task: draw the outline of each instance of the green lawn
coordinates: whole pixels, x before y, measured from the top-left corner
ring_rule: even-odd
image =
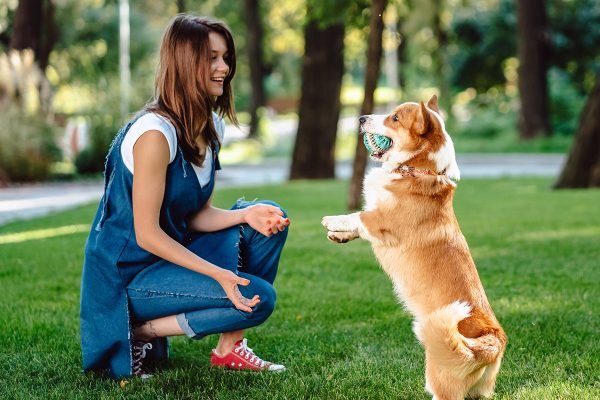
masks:
[[[0,399],[297,399],[429,399],[424,390],[423,353],[411,331],[411,321],[392,294],[391,284],[378,266],[367,243],[356,241],[342,246],[329,243],[319,222],[322,216],[344,212],[347,183],[323,181],[218,191],[216,204],[227,207],[239,196],[275,199],[285,206],[293,222],[276,283],[278,302],[274,315],[261,327],[248,331],[249,345],[266,358],[286,364],[289,371],[276,375],[229,372],[209,369],[208,354],[216,342],[216,336],[197,342],[182,337],[172,340],[172,360],[147,383],[136,380],[121,385],[109,379],[81,375],[78,328],[79,285],[83,246],[95,208],[94,204],[47,217],[0,226]],[[459,184],[455,204],[457,215],[471,248],[492,306],[510,338],[497,386],[497,399],[600,399],[599,285],[600,281],[600,190],[551,191],[549,179],[501,179],[497,180],[464,180]]]

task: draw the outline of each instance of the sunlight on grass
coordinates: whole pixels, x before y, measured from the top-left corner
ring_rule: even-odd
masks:
[[[513,241],[530,240],[540,241],[573,238],[593,237],[597,235],[600,240],[600,227],[588,227],[586,228],[565,229],[557,230],[549,230],[525,232],[514,236],[509,239]]]
[[[569,383],[561,382],[545,382],[535,387],[523,387],[516,391],[511,397],[513,399],[533,399],[548,400],[568,398],[572,398],[580,395],[582,399],[586,398],[590,399],[592,397],[587,397],[589,394],[589,388],[583,385],[579,385],[575,383],[567,382]]]
[[[79,224],[77,225],[72,225],[46,229],[41,229],[22,232],[0,235],[0,245],[5,244],[16,243],[34,240],[43,239],[85,232],[89,231],[91,225],[83,224]]]
[[[512,252],[509,248],[496,247],[488,246],[478,246],[471,248],[472,255],[475,260],[476,261],[480,259],[489,258],[500,257],[508,255]]]

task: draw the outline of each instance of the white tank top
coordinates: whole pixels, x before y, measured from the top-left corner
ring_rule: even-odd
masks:
[[[136,142],[142,134],[150,130],[156,130],[161,132],[165,137],[168,143],[170,156],[169,163],[173,162],[175,158],[177,150],[177,137],[175,128],[169,120],[158,114],[154,113],[146,113],[135,121],[126,134],[121,145],[120,151],[125,165],[130,172],[134,175],[134,169],[133,148]],[[210,180],[213,159],[211,147],[207,147],[206,154],[203,164],[199,167],[193,164],[192,165],[201,186],[205,186]],[[221,143],[223,141],[225,126],[223,119],[213,112],[213,122]]]

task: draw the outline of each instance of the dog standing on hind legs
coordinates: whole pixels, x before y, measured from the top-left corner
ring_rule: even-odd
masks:
[[[382,162],[382,167],[372,169],[365,178],[363,186],[365,205],[363,211],[347,215],[325,216],[321,222],[328,232],[328,239],[341,244],[357,238],[369,241],[379,262],[392,281],[397,295],[414,318],[413,330],[425,349],[426,367],[426,390],[432,394],[435,400],[456,400],[466,398],[486,398],[492,396],[507,339],[489,304],[467,244],[456,219],[452,204],[453,196],[460,173],[456,164],[454,148],[438,110],[437,97],[433,96],[427,103],[402,103],[390,115],[360,117],[360,124],[365,144],[372,159]]]

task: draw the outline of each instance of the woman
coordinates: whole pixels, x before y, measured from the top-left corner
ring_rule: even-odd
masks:
[[[215,170],[220,169],[218,154],[224,131],[223,115],[237,124],[232,101],[231,81],[236,67],[234,44],[230,30],[218,20],[178,14],[165,32],[161,46],[154,100],[118,133],[107,156],[105,175],[105,190],[86,244],[81,293],[81,334],[84,370],[107,370],[113,377],[144,376],[143,361],[167,358],[167,336],[184,335],[197,339],[220,332],[219,341],[210,358],[211,365],[243,370],[282,371],[284,366],[263,361],[247,345],[243,330],[263,323],[273,311],[275,300],[274,281],[289,222],[284,212],[274,203],[238,201],[230,211],[211,206]]]

